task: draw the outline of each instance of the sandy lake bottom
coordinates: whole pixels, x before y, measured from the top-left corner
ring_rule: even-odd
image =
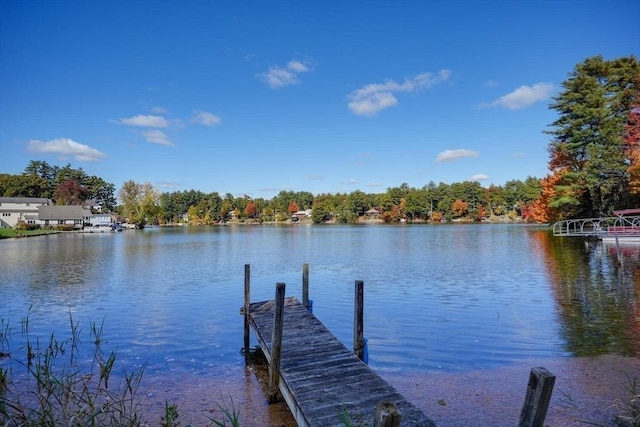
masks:
[[[630,400],[629,388],[634,377],[640,383],[640,360],[636,358],[606,355],[590,358],[557,358],[532,361],[524,360],[504,367],[459,373],[433,372],[418,373],[380,372],[381,376],[442,427],[455,426],[512,426],[517,425],[526,390],[529,374],[532,367],[543,366],[557,376],[545,425],[559,427],[593,425],[611,426],[616,415],[624,414],[624,405],[618,404]],[[139,392],[145,403],[145,417],[150,425],[157,425],[163,413],[165,398],[177,405],[182,425],[205,426],[210,424],[210,418],[221,420],[222,414],[218,405],[230,408],[232,404],[240,409],[240,426],[296,426],[295,422],[284,402],[269,406],[266,401],[267,371],[266,365],[255,365],[248,368],[234,366],[218,377],[204,376],[187,373],[167,376],[145,376]]]

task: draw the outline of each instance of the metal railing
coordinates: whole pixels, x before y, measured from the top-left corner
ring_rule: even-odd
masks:
[[[640,215],[634,216],[623,216],[596,218],[566,220],[557,222],[553,225],[553,232],[554,236],[582,236],[605,237],[640,236]]]

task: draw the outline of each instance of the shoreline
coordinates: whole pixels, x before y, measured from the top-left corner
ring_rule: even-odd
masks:
[[[453,373],[443,372],[393,372],[377,371],[381,376],[436,423],[438,427],[481,426],[510,427],[517,424],[524,399],[530,368],[543,365],[557,376],[548,413],[544,425],[552,427],[582,426],[589,423],[605,426],[615,425],[614,418],[624,412],[615,405],[630,401],[626,388],[630,386],[629,379],[640,379],[640,358],[613,355],[592,357],[562,357],[517,361],[502,367]],[[295,427],[296,423],[284,401],[270,406],[267,401],[268,367],[262,364],[230,367],[226,374],[213,377],[184,373],[145,377],[141,388],[147,420],[152,426],[163,414],[165,399],[177,406],[182,424],[208,425],[210,418],[221,419],[223,414],[217,404],[230,408],[231,402],[240,412],[240,425],[266,425],[284,427]]]

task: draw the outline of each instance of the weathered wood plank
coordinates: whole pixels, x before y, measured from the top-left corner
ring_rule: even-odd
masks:
[[[366,425],[373,425],[377,405],[381,402],[394,403],[402,415],[400,426],[436,426],[433,422],[380,377],[343,344],[311,313],[294,297],[284,299],[283,328],[280,355],[280,390],[299,426],[344,426],[340,414],[346,410],[353,420],[357,414],[359,421]],[[271,341],[273,333],[275,301],[264,301],[249,305],[250,323],[267,360],[271,361]]]

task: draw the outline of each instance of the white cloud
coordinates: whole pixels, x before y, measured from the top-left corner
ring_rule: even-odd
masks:
[[[107,156],[105,153],[80,143],[68,138],[58,138],[46,142],[37,140],[32,140],[27,143],[27,150],[31,152],[42,153],[48,153],[57,154],[63,157],[72,156],[75,161],[97,161]]]
[[[366,85],[350,93],[347,97],[349,100],[348,106],[355,114],[363,116],[372,116],[384,109],[394,106],[398,104],[398,100],[394,94],[402,92],[413,92],[439,84],[448,80],[451,74],[449,70],[443,69],[438,74],[422,73],[412,78],[407,78],[401,83],[390,80],[383,83],[377,83]]]
[[[200,111],[196,111],[194,117],[189,121],[192,123],[198,124],[206,126],[213,126],[217,125],[221,123],[220,117],[214,114],[207,112]]]
[[[550,98],[554,90],[554,85],[545,81],[529,86],[524,85],[490,103],[481,104],[481,107],[503,107],[512,110],[516,110],[521,109],[533,104],[533,103],[546,100]]]
[[[462,158],[471,157],[478,157],[479,153],[475,151],[466,149],[455,149],[453,150],[446,150],[438,154],[435,160],[437,162],[448,162],[455,161]]]
[[[296,60],[292,60],[287,64],[287,68],[292,71],[298,73],[304,73],[310,71],[309,67],[305,65],[305,64],[301,62]]]
[[[162,181],[156,184],[155,187],[162,190],[169,191],[173,191],[179,189],[182,185],[182,183],[179,183]]]
[[[281,87],[300,83],[298,77],[300,74],[308,72],[312,70],[308,65],[296,60],[292,60],[284,67],[274,66],[270,68],[268,72],[261,75],[260,77],[272,88],[279,88]]]
[[[484,181],[489,179],[489,177],[487,175],[483,174],[474,174],[470,179],[470,181]]]
[[[164,132],[157,130],[149,130],[142,133],[146,140],[148,142],[161,145],[170,146],[176,145],[172,143]]]
[[[138,115],[128,118],[124,118],[117,120],[118,123],[131,126],[147,127],[156,128],[165,128],[169,126],[169,122],[165,118],[161,116],[149,115]]]
[[[167,114],[168,112],[168,110],[163,107],[156,106],[151,108],[151,111],[156,114]]]
[[[485,81],[482,85],[482,87],[488,88],[492,88],[500,86],[498,85],[500,84],[496,81],[492,80],[487,80],[489,81]]]

